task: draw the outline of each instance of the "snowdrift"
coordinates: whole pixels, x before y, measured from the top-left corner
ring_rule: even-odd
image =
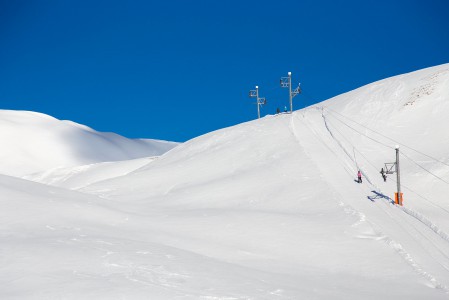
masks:
[[[176,146],[177,143],[156,140],[140,139],[131,140],[113,133],[104,133],[98,132],[86,126],[69,121],[61,121],[47,115],[35,112],[0,110],[0,139],[2,143],[0,150],[0,158],[2,162],[0,169],[0,174],[19,176],[47,170],[58,167],[68,167],[84,165],[101,162],[125,160],[144,157],[158,156]]]
[[[146,157],[144,158],[114,162],[107,162],[71,167],[61,167],[48,170],[43,172],[39,172],[23,176],[22,178],[33,181],[49,185],[61,187],[74,190],[82,188],[95,183],[109,179],[127,175],[131,172],[144,166],[158,157]]]
[[[0,241],[3,259],[0,275],[0,297],[11,299],[45,299],[49,298],[84,299],[428,299],[447,299],[449,294],[449,163],[448,122],[445,117],[449,115],[449,65],[447,64],[379,81],[292,114],[282,114],[216,131],[184,143],[154,160],[92,165],[72,177],[73,168],[48,173],[40,181],[56,185],[52,186],[0,175],[1,206],[0,217]],[[404,207],[395,206],[391,200],[396,187],[394,173],[384,182],[379,173],[385,162],[394,162],[395,144],[400,145]],[[355,183],[357,169],[363,172],[363,184]],[[66,174],[73,182],[63,179]]]

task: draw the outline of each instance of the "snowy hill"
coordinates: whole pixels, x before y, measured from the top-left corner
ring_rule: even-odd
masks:
[[[123,176],[144,166],[158,157],[146,157],[144,158],[114,162],[106,162],[79,166],[71,167],[61,167],[27,175],[21,178],[49,185],[61,187],[69,189],[79,189],[98,182],[108,179]]]
[[[155,160],[100,164],[85,168],[93,170],[72,178],[73,168],[48,173],[41,181],[59,186],[51,186],[0,175],[1,210],[0,215],[0,242],[1,247],[0,298],[9,299],[360,299],[449,299],[449,135],[447,131],[449,110],[449,63],[380,81],[291,114],[272,116],[210,133],[182,144]],[[400,145],[401,175],[405,200],[403,208],[390,203],[397,184],[391,174],[385,183],[378,172],[385,162],[394,162],[395,144]],[[354,182],[357,168],[363,172],[363,184]],[[65,174],[73,179],[72,184],[62,179]]]
[[[47,170],[58,167],[69,167],[109,161],[115,161],[160,155],[177,145],[177,143],[145,139],[131,140],[115,134],[98,132],[86,126],[69,121],[61,121],[47,115],[33,112],[0,110],[0,139],[2,143],[0,150],[0,158],[2,162],[0,169],[0,174],[18,176]]]

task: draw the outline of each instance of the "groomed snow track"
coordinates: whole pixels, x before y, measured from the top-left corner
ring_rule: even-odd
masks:
[[[327,179],[332,183],[335,190],[340,196],[342,208],[348,213],[359,216],[361,222],[367,222],[377,234],[376,240],[386,243],[407,263],[412,267],[414,271],[430,282],[433,287],[444,290],[449,295],[449,235],[445,232],[434,222],[422,214],[409,208],[395,205],[369,177],[374,176],[380,176],[365,169],[361,169],[365,180],[362,185],[356,184],[354,179],[358,165],[354,158],[332,131],[321,108],[317,107],[291,114],[290,128],[295,137]],[[317,156],[313,153],[322,153],[327,150],[328,156]],[[307,144],[300,140],[317,141],[313,145]],[[373,200],[372,193],[382,196]],[[315,147],[321,147],[320,151],[314,151]],[[341,183],[341,178],[350,185]],[[426,249],[423,251],[413,251],[420,248]],[[358,197],[350,196],[358,193]]]

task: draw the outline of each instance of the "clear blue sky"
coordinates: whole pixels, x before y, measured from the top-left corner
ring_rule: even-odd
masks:
[[[262,108],[262,115],[271,114],[288,103],[287,90],[279,87],[279,78],[292,71],[294,83],[300,82],[305,94],[295,98],[294,108],[298,109],[387,77],[449,62],[449,0],[405,1],[298,1],[211,1],[150,1],[16,0],[12,1],[0,0],[0,108],[36,111],[87,125],[99,131],[110,131],[132,138],[149,138],[183,141],[211,131],[254,119],[257,115],[253,99],[248,98],[248,91],[259,84],[261,96],[266,96],[269,104]]]

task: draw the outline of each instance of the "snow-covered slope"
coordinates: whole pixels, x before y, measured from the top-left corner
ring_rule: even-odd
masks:
[[[156,157],[147,157],[143,158],[114,162],[106,162],[79,166],[71,167],[63,167],[52,169],[42,172],[35,173],[24,176],[21,178],[49,185],[61,187],[69,189],[79,189],[104,180],[126,175],[131,172],[136,170],[146,165],[150,162],[158,158]]]
[[[0,174],[18,176],[47,170],[58,167],[69,167],[109,161],[115,161],[161,155],[177,145],[177,143],[145,139],[131,140],[113,133],[104,133],[98,132],[86,126],[69,121],[61,121],[47,115],[35,112],[0,110],[0,140],[3,144],[0,148],[0,159],[2,163],[0,167]]]
[[[210,133],[185,143],[134,171],[123,161],[114,172],[120,177],[106,179],[100,169],[114,166],[99,164],[78,192],[0,175],[1,210],[0,215],[0,297],[8,299],[305,299],[448,299],[449,292],[449,148],[446,117],[449,113],[449,65],[443,65],[380,81],[291,114],[272,116]],[[394,161],[396,143],[401,146],[401,178],[405,199],[403,208],[393,205],[390,200],[396,187],[392,174],[385,183],[378,172],[384,163]],[[358,167],[364,172],[363,185],[354,181]],[[61,184],[62,171],[55,175],[55,185]]]

